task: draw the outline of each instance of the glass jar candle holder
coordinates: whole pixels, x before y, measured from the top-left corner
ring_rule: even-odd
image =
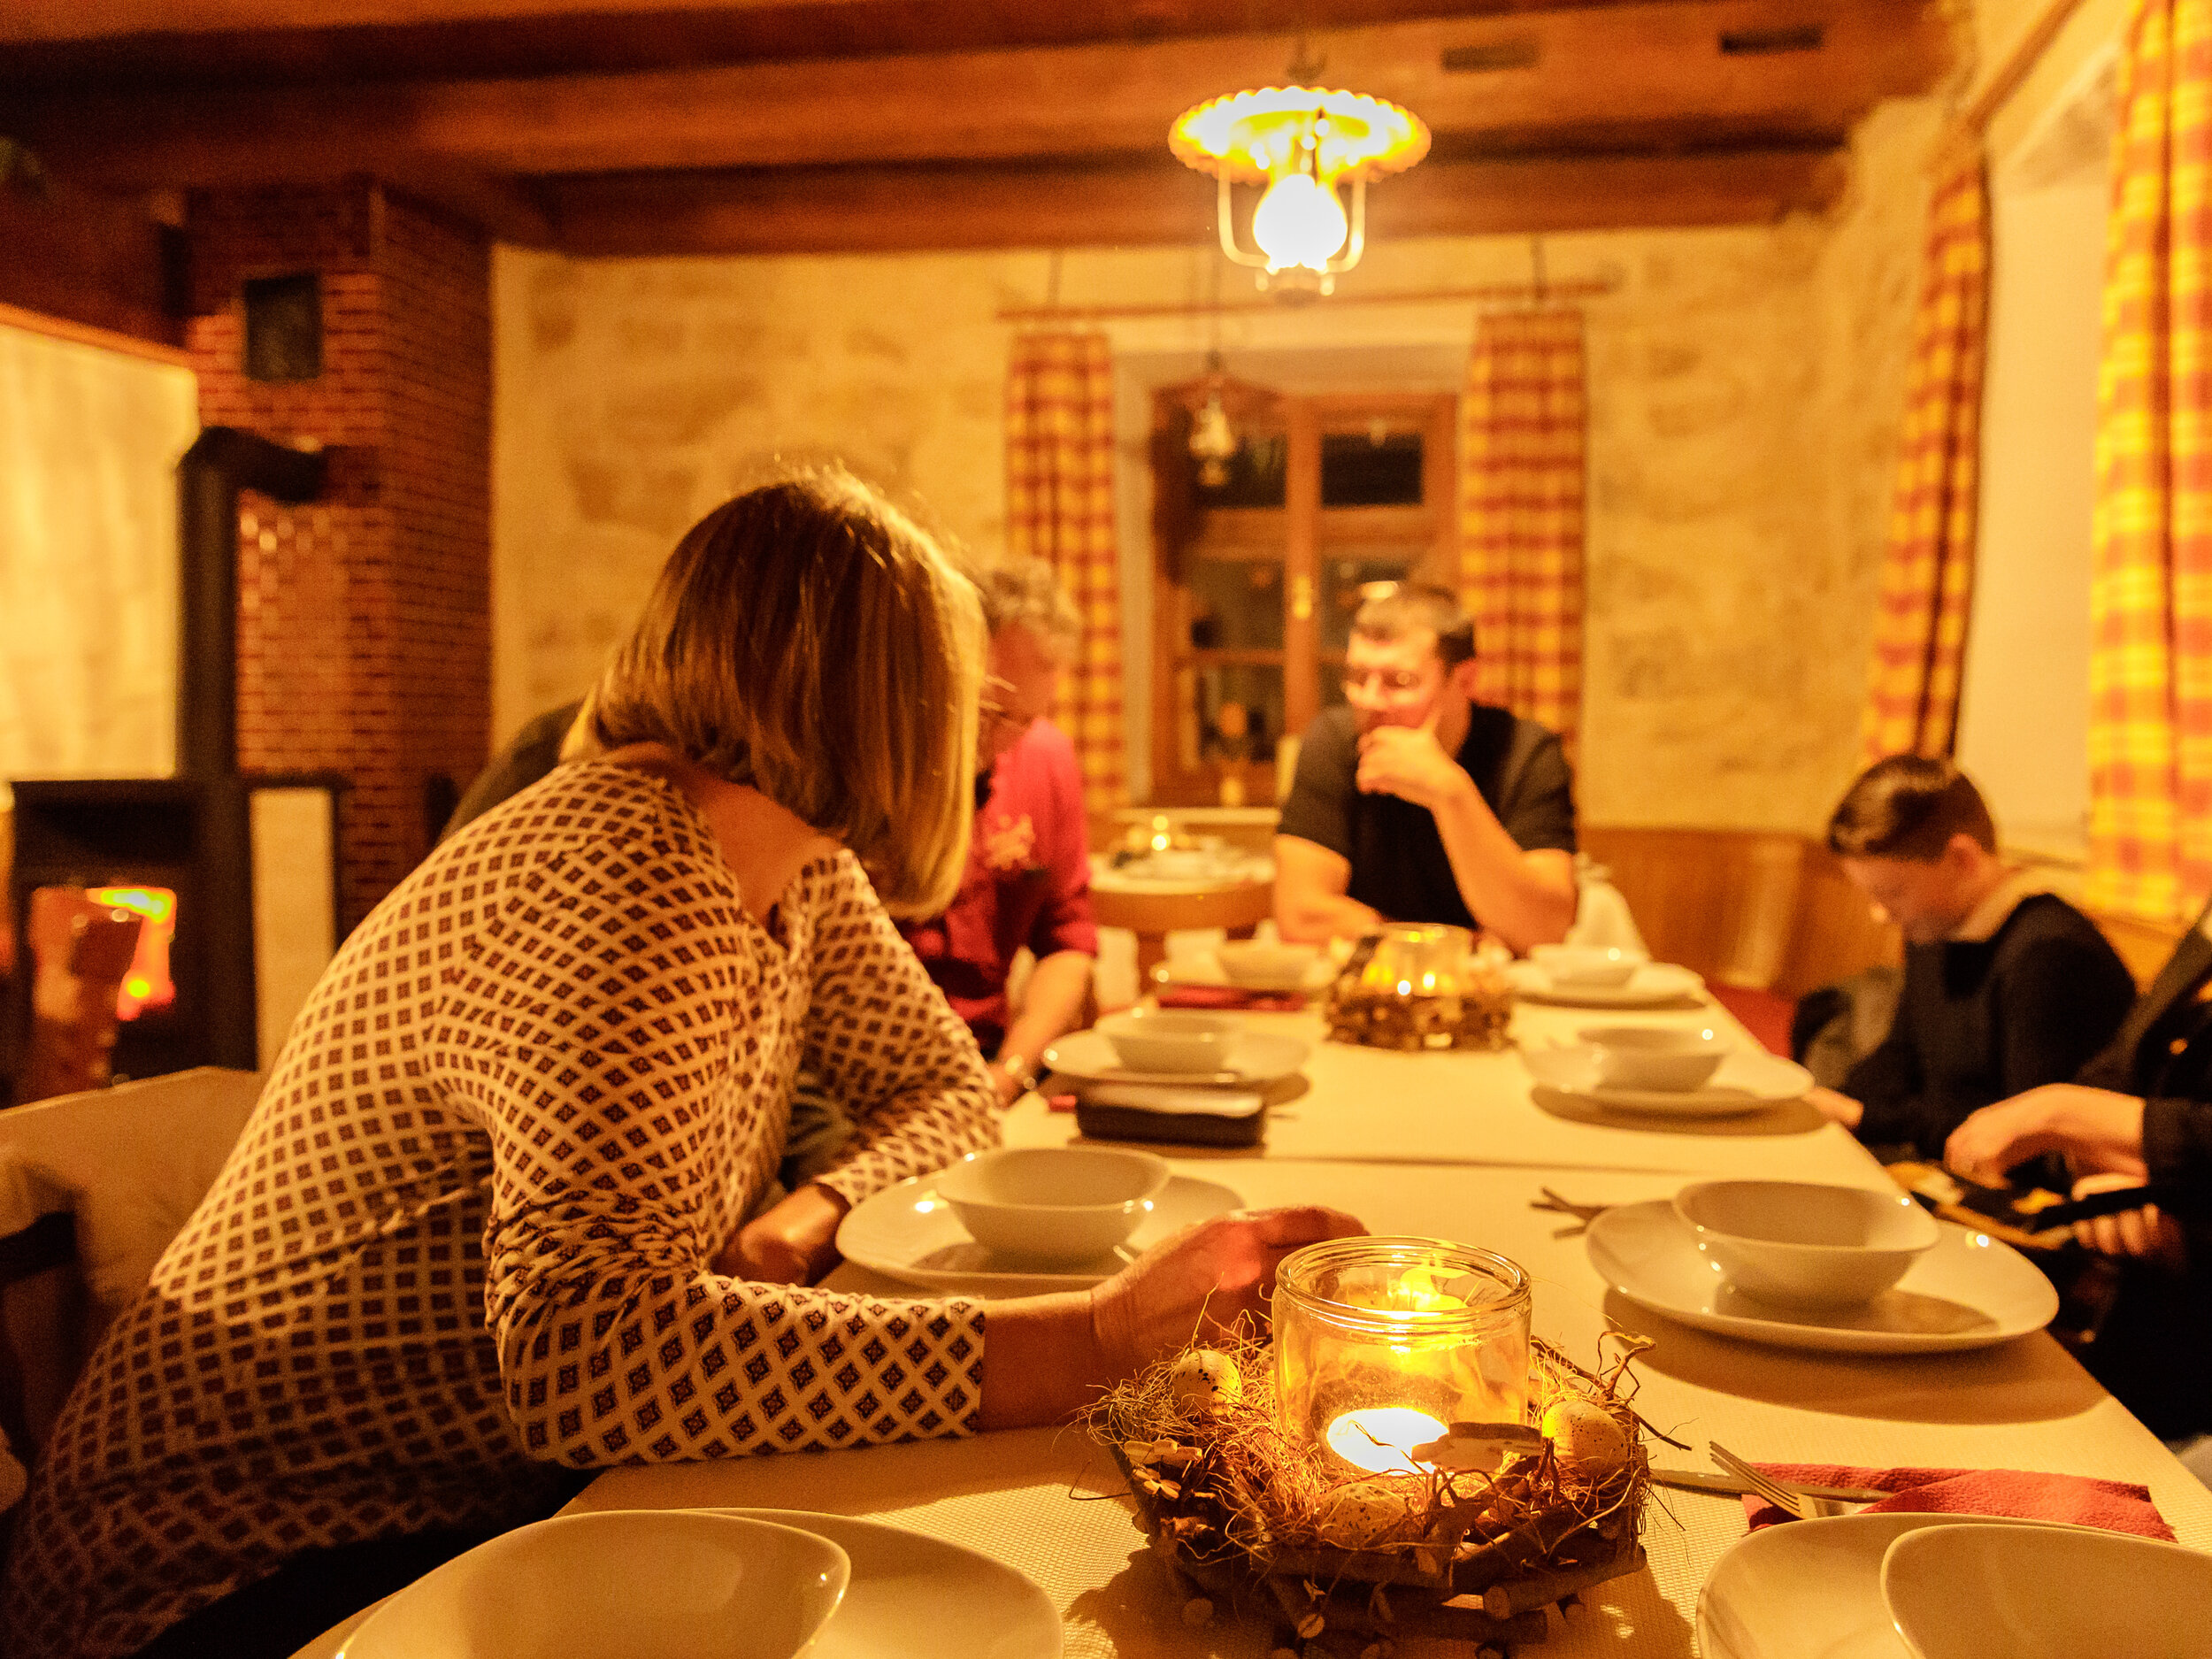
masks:
[[[1443,1435],[1452,1422],[1525,1423],[1529,1393],[1531,1294],[1526,1271],[1499,1254],[1444,1240],[1387,1236],[1330,1240],[1301,1248],[1282,1262],[1272,1303],[1278,1408],[1286,1433],[1317,1447],[1340,1474],[1421,1471],[1412,1448]]]
[[[1467,929],[1443,925],[1388,926],[1363,942],[1325,999],[1324,1018],[1333,1039],[1374,1047],[1408,1050],[1498,1048],[1503,1044],[1512,1003],[1511,988],[1501,968],[1499,949],[1481,948]]]

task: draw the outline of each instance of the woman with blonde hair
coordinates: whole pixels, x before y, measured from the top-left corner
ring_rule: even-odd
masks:
[[[807,1290],[849,1204],[992,1141],[991,1087],[975,1045],[895,931],[883,906],[941,909],[957,878],[970,814],[983,631],[974,592],[925,535],[851,479],[833,473],[773,483],[722,506],[686,535],[594,695],[595,757],[562,766],[443,843],[348,940],[303,1011],[227,1168],[91,1362],[39,1468],[8,1576],[11,1651],[22,1657],[281,1654],[474,1540],[549,1510],[588,1470],[610,1464],[849,1446],[1053,1420],[1194,1333],[1256,1312],[1284,1250],[1357,1225],[1328,1210],[1269,1211],[1209,1222],[1093,1291],[993,1304]],[[780,1156],[792,1075],[803,1061],[837,1089],[856,1118],[851,1141],[819,1179],[748,1222]]]

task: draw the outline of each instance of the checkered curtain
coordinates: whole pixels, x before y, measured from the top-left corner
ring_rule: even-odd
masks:
[[[1082,613],[1085,628],[1078,658],[1064,683],[1058,720],[1070,733],[1079,757],[1089,809],[1122,803],[1125,797],[1120,638],[1120,595],[1114,501],[1114,391],[1110,348],[1103,334],[1033,334],[1013,342],[1007,386],[1007,546],[1009,553],[1048,559]]]
[[[1980,405],[1985,354],[1989,260],[1988,212],[1983,157],[1978,150],[1955,161],[1940,177],[1932,201],[1924,250],[1914,349],[1877,611],[1868,699],[1863,719],[1862,764],[1900,753],[1947,756],[1954,746],[1976,541]]]
[[[1481,697],[1555,730],[1573,752],[1580,715],[1584,581],[1586,398],[1583,315],[1578,309],[1493,313],[1478,321],[1462,415],[1461,472],[1461,581],[1476,623]]]
[[[2211,258],[2212,0],[2134,0],[2127,27],[2107,249],[2099,390],[2092,595],[2090,848],[2085,896],[2093,907],[2161,922],[2185,918],[2212,887],[2212,436],[2207,430],[2212,334],[2207,314],[2207,263]]]

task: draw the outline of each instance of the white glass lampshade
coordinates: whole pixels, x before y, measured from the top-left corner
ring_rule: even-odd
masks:
[[[1270,271],[1299,266],[1318,271],[1343,247],[1348,234],[1348,220],[1336,193],[1308,173],[1294,173],[1277,179],[1265,191],[1254,214],[1252,237],[1268,258]]]

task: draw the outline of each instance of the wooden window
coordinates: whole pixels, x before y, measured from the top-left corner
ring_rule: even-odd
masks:
[[[1341,701],[1340,675],[1353,616],[1368,583],[1409,579],[1455,583],[1456,561],[1455,443],[1457,399],[1448,394],[1289,396],[1232,380],[1220,389],[1240,444],[1219,483],[1202,483],[1188,447],[1193,419],[1214,387],[1201,380],[1156,393],[1153,455],[1156,491],[1153,796],[1156,804],[1210,804],[1232,796],[1257,804],[1274,800],[1277,746],[1284,736],[1299,734],[1321,709]]]

